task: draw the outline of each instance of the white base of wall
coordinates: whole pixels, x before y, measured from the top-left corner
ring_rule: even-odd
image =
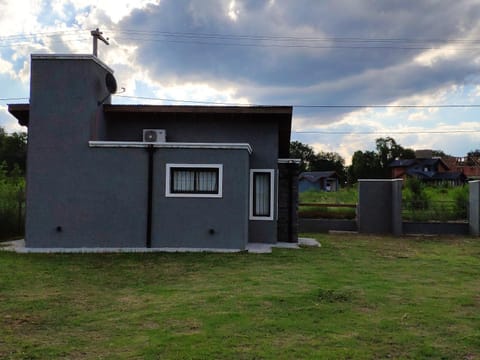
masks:
[[[315,239],[307,238],[299,238],[299,243],[278,243],[274,244],[262,243],[248,243],[246,249],[232,249],[210,248],[172,248],[168,247],[160,248],[79,248],[26,248],[24,240],[19,240],[4,242],[0,248],[0,250],[11,251],[19,253],[141,253],[164,252],[169,252],[173,253],[178,252],[200,252],[223,253],[233,253],[245,251],[252,253],[271,253],[273,247],[278,248],[298,249],[302,246],[308,246],[317,247],[321,245]]]
[[[18,253],[142,253],[165,252],[201,252],[224,253],[234,253],[244,251],[240,249],[230,249],[208,248],[170,248],[167,247],[163,248],[19,248],[14,250]]]

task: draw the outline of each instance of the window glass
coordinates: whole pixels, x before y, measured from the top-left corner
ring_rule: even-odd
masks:
[[[205,165],[201,164],[166,164],[166,197],[222,197],[222,182],[223,166],[220,164]]]
[[[271,173],[266,173],[256,172],[253,177],[254,187],[254,201],[253,216],[270,216],[270,182]]]
[[[218,169],[206,168],[173,168],[171,175],[171,193],[218,193]]]
[[[274,189],[274,169],[252,169],[250,175],[250,220],[273,220],[273,209],[274,203],[273,199]]]

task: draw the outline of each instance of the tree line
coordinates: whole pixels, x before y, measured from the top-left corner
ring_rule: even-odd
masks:
[[[0,167],[2,168],[4,176],[22,176],[25,174],[26,164],[27,134],[23,132],[18,132],[10,134],[7,134],[4,129],[0,127]]]
[[[7,239],[16,236],[21,236],[23,232],[24,222],[24,213],[25,173],[26,157],[27,135],[24,133],[7,134],[3,128],[0,128],[0,240]]]
[[[352,161],[350,166],[345,166],[345,160],[337,152],[315,152],[313,148],[309,145],[296,141],[291,142],[290,149],[290,157],[301,159],[300,172],[309,171],[335,171],[339,178],[340,184],[354,184],[361,178],[390,178],[390,172],[388,165],[396,158],[407,159],[411,159],[415,158],[415,153],[413,149],[403,147],[390,137],[376,139],[375,144],[376,146],[374,151],[363,151],[359,150],[354,153],[352,157]]]

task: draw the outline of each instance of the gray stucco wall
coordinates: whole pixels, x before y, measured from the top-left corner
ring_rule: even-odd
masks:
[[[147,158],[139,149],[122,149],[121,154],[113,149],[90,149],[88,144],[93,132],[92,124],[102,119],[102,109],[97,102],[108,95],[104,82],[107,69],[90,58],[40,58],[32,57],[31,73],[30,120],[29,128],[27,181],[26,246],[31,247],[98,247],[143,246],[145,237],[146,185],[144,175]]]
[[[472,236],[480,236],[480,181],[476,180],[477,181],[470,181],[469,184],[469,231]]]
[[[265,115],[247,114],[222,114],[214,113],[210,114],[200,113],[193,114],[185,113],[132,113],[128,118],[107,119],[107,134],[104,140],[111,141],[142,141],[142,130],[150,128],[166,129],[167,142],[248,143],[252,148],[253,152],[250,158],[250,167],[275,169],[277,165],[278,153],[278,124],[276,120],[269,121],[265,119]]]
[[[359,232],[364,233],[401,235],[402,231],[401,204],[401,191],[402,181],[397,179],[389,180],[365,179],[367,180],[359,180],[359,202],[357,210],[358,226]]]
[[[265,119],[265,115],[251,114],[196,113],[192,114],[184,113],[133,113],[120,117],[109,114],[106,120],[106,141],[142,141],[142,130],[148,128],[165,129],[167,142],[249,143],[253,151],[249,158],[250,169],[274,169],[277,178],[278,142],[278,124],[277,119]],[[249,241],[254,242],[275,243],[277,239],[277,207],[274,205],[274,220],[250,220],[248,225],[249,233]],[[276,205],[277,190],[275,189],[274,193]],[[278,185],[275,179],[275,187]]]
[[[157,149],[154,155],[154,178],[152,247],[192,247],[238,249],[244,249],[248,241],[248,191],[249,155],[246,150],[178,149]],[[166,167],[167,163],[180,164],[223,164],[223,198],[165,197]]]
[[[273,243],[277,241],[276,205],[274,220],[262,221],[248,219],[249,169],[277,169],[278,147],[278,123],[274,120],[260,120],[253,114],[241,114],[237,120],[227,122],[220,114],[170,114],[164,117],[141,114],[134,118],[105,121],[103,109],[97,102],[107,97],[106,103],[110,102],[105,84],[105,74],[111,70],[89,56],[80,57],[68,56],[32,56],[27,180],[26,247],[142,247],[146,246],[148,190],[148,152],[143,148],[90,148],[88,140],[140,141],[143,128],[166,128],[168,142],[230,142],[249,143],[254,151],[250,156],[246,150],[157,149],[154,156],[154,169],[152,247],[187,247],[244,248],[248,240]],[[165,163],[208,163],[223,164],[223,199],[165,198]]]

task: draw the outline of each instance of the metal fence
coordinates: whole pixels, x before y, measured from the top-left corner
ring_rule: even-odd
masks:
[[[309,219],[307,218],[324,219],[356,219],[356,214],[357,204],[329,203],[304,202],[299,204],[299,217]]]
[[[457,222],[467,222],[468,216],[468,202],[458,201],[451,201],[413,200],[408,201],[403,201],[402,206],[402,219],[405,221],[433,221],[446,222],[450,221]]]

